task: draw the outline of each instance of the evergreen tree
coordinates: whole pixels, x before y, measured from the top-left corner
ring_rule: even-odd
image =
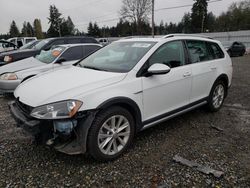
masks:
[[[34,33],[37,38],[40,39],[44,38],[43,31],[42,33],[42,28],[40,19],[35,19],[34,22],[33,26],[34,24]]]
[[[10,30],[9,31],[10,37],[16,37],[20,36],[20,33],[18,28],[14,20],[13,20],[10,26]]]
[[[27,23],[25,21],[23,24],[23,27],[21,31],[21,35],[24,37],[27,37],[28,35],[27,27]]]
[[[68,16],[67,21],[67,26],[69,31],[71,35],[74,35],[76,31],[75,28],[75,26],[70,16]]]
[[[27,28],[27,36],[29,37],[33,37],[34,35],[34,31],[32,26],[28,21],[26,26]]]
[[[192,25],[191,21],[192,23],[191,14],[189,13],[185,13],[183,17],[181,23],[182,21],[183,26],[182,31],[184,33],[191,33],[192,29]]]
[[[193,32],[199,33],[197,32],[202,32],[204,31],[206,27],[207,13],[208,0],[193,0],[196,2],[193,4],[191,17],[192,19],[192,24]]]
[[[87,29],[89,37],[90,36],[94,36],[94,30],[92,22],[90,22]]]
[[[48,19],[49,21],[50,26],[47,32],[47,35],[50,37],[54,37],[61,36],[61,27],[62,21],[61,14],[58,9],[57,9],[55,5],[50,5],[49,12],[50,10],[50,15]]]
[[[61,32],[62,36],[70,36],[75,35],[76,32],[75,27],[70,17],[68,16],[67,20],[63,19],[62,21],[61,28]]]
[[[216,20],[216,16],[211,12],[209,12],[207,16],[207,26],[206,30],[207,28],[206,32],[214,32],[215,30]]]
[[[99,27],[95,21],[93,28],[94,32],[94,35],[92,36],[96,37],[100,37],[101,36],[101,32]]]

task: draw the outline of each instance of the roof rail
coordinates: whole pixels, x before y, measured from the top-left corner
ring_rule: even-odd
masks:
[[[169,34],[162,37],[164,39],[173,37],[178,36],[184,36],[195,37],[199,37],[203,38],[214,39],[212,37],[204,35],[196,34],[180,34],[176,33],[178,34]]]

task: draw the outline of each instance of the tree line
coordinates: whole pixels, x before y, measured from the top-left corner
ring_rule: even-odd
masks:
[[[121,37],[135,35],[151,35],[151,29],[150,18],[152,5],[150,0],[123,0],[122,6],[119,12],[120,16],[120,19],[116,25],[111,27],[99,27],[97,22],[90,22],[87,28],[87,32],[80,32],[75,26],[70,16],[64,18],[55,5],[50,5],[49,10],[50,14],[48,18],[49,28],[47,32],[42,31],[41,21],[38,19],[34,19],[33,25],[28,22],[24,22],[20,32],[14,20],[12,21],[8,35],[0,35],[0,38],[14,37],[19,36],[35,36],[40,39],[50,37],[66,36],[83,35],[87,35],[95,37]],[[217,16],[207,10],[209,0],[194,0],[194,3],[190,12],[185,13],[182,19],[179,23],[175,23],[171,22],[169,23],[161,21],[159,25],[155,25],[155,35],[162,35],[172,33],[190,33],[213,32],[219,32],[243,30],[250,30],[250,0],[244,0],[232,4],[226,12],[221,13],[221,15]]]

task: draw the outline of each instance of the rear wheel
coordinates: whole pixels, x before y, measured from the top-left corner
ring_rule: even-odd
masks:
[[[210,94],[208,101],[208,108],[210,111],[215,112],[219,110],[222,106],[226,95],[226,87],[223,81],[217,81],[213,86],[211,91]]]
[[[131,143],[133,139],[135,128],[134,120],[132,116],[126,109],[119,107],[113,107],[98,114],[92,125],[89,132],[88,139],[88,149],[91,156],[100,161],[107,161],[115,159],[124,153]]]

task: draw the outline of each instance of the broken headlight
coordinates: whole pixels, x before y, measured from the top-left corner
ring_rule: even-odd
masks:
[[[32,110],[31,115],[32,116],[39,119],[65,119],[73,117],[78,111],[80,108],[82,104],[82,102],[75,100],[67,100],[69,101],[65,101],[49,104],[34,108],[34,110]]]

